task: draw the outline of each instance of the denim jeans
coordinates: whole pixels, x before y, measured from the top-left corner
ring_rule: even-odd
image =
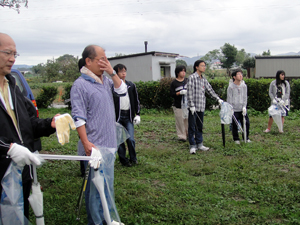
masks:
[[[96,223],[100,225],[106,224],[104,217],[102,204],[101,200],[100,195],[92,180],[91,179],[93,172],[93,168],[90,168],[90,171],[86,185],[85,194],[85,201],[87,216],[88,221],[88,225],[95,225],[95,223],[92,217],[93,213],[94,217],[97,221],[103,221],[99,223]],[[108,198],[108,192],[105,184],[105,194],[107,200]],[[88,161],[84,161],[84,164],[85,170],[88,165],[89,167]],[[90,198],[92,193],[93,194],[92,198],[93,202],[90,203]],[[107,206],[110,208],[110,205]],[[109,200],[108,203],[109,205]],[[89,208],[92,207],[91,209]]]
[[[130,111],[128,110],[121,110],[120,118],[118,122],[125,127],[128,132],[130,136],[126,141],[128,148],[129,153],[130,161],[137,161],[135,149],[134,130],[134,126],[132,122],[130,120]],[[129,161],[127,157],[126,159],[126,150],[125,143],[123,143],[119,146],[118,151],[118,153],[120,161],[123,164],[127,164]]]
[[[193,116],[191,112],[189,109],[188,124],[188,135],[190,147],[197,147],[197,145],[202,143],[203,141],[202,132],[203,126],[203,122],[204,112],[198,112],[196,111]]]

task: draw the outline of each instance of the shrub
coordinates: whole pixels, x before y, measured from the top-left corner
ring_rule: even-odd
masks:
[[[228,83],[230,83],[226,80],[218,80],[214,79],[210,81],[209,82],[213,89],[218,96],[225,101],[227,96],[227,91]],[[206,109],[208,110],[212,110],[214,106],[218,105],[218,102],[208,94],[206,93],[205,92],[206,98]]]
[[[299,110],[300,108],[300,80],[298,79],[296,80],[292,80],[291,85],[291,92],[290,96],[291,100],[291,106],[293,110]]]
[[[45,86],[44,85],[41,90],[39,95],[37,96],[36,101],[39,108],[46,108],[51,105],[55,98],[58,92],[57,89],[57,87]]]
[[[68,104],[68,109],[71,109],[70,93],[72,86],[72,84],[69,83],[65,85],[64,88],[64,93],[62,97],[62,98],[64,101],[67,106]]]
[[[260,80],[254,79],[245,79],[245,82],[247,86],[248,90],[248,107],[255,109],[257,111],[264,111],[268,109],[270,105],[269,88],[270,84],[273,79],[258,79]]]

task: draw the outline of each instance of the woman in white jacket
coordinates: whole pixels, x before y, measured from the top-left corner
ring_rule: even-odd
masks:
[[[290,86],[289,82],[285,79],[285,72],[282,70],[278,70],[276,74],[276,80],[272,81],[269,88],[269,95],[271,99],[271,104],[278,104],[283,106],[287,108],[289,108],[290,104]],[[273,122],[273,118],[270,116],[269,118],[268,125],[267,129],[263,132],[267,133],[271,131],[271,127]],[[288,110],[285,109],[286,112],[282,114],[282,126],[284,123],[284,117],[288,115]]]

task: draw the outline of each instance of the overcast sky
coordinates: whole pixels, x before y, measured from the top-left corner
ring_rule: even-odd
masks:
[[[211,50],[218,49],[226,43],[236,46],[239,50],[244,48],[246,52],[259,54],[270,49],[272,55],[290,52],[300,52],[300,0],[294,0],[283,1],[279,0],[104,0],[91,0],[87,1],[71,0],[29,0],[28,8],[22,7],[20,14],[11,9],[0,7],[0,32],[7,33],[15,40],[20,57],[16,59],[16,64],[35,65],[39,63],[44,63],[49,59],[56,58],[65,54],[80,56],[85,46],[89,44],[96,44],[105,48],[108,57],[116,56],[114,53],[131,54],[144,52],[144,41],[148,41],[148,51],[156,51],[174,53],[189,57],[204,55]]]

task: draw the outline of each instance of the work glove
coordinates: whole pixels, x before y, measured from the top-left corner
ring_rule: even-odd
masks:
[[[21,145],[14,143],[13,144],[7,153],[10,157],[17,165],[22,167],[26,165],[34,164],[38,166],[41,165],[41,161],[39,157],[35,154],[30,151],[25,147]]]
[[[102,159],[102,155],[100,151],[100,150],[97,149],[92,147],[91,156],[93,159],[89,161],[91,167],[95,168],[93,169],[97,169],[101,166],[100,165]]]
[[[242,111],[242,115],[245,116],[246,116],[247,111],[246,108],[247,107],[243,107]]]
[[[223,102],[223,100],[219,98],[218,101],[218,102],[221,106]]]
[[[277,103],[276,99],[273,99],[272,102],[273,104],[277,104]]]
[[[56,130],[58,141],[61,145],[64,145],[65,143],[69,143],[70,129],[69,125],[74,131],[76,128],[76,127],[72,118],[67,112],[66,114],[65,114],[55,117]]]
[[[141,116],[137,115],[134,117],[133,124],[135,125],[139,125],[141,120],[140,121],[140,117]]]
[[[285,104],[283,100],[280,100],[279,103],[281,106],[285,106]]]
[[[190,110],[193,116],[195,112],[195,107],[194,106],[190,108]]]
[[[187,94],[187,90],[181,90],[180,93],[180,95],[186,95]]]

